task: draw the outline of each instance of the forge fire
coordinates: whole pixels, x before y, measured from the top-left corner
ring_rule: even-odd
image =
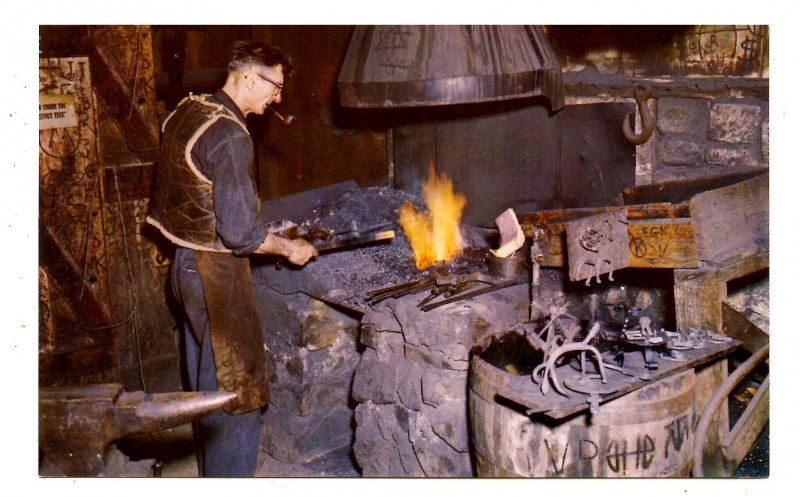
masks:
[[[422,270],[439,261],[446,261],[461,251],[463,244],[460,228],[462,211],[467,201],[465,196],[454,192],[452,181],[444,174],[437,175],[433,163],[429,168],[428,177],[421,189],[421,194],[428,212],[418,212],[411,202],[404,203],[399,210],[399,223],[406,235],[411,246],[417,268]]]

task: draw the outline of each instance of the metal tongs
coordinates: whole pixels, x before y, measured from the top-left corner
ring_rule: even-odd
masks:
[[[418,293],[430,289],[431,293],[418,303],[420,310],[424,312],[444,305],[512,286],[527,283],[527,277],[523,276],[508,280],[502,280],[477,272],[464,275],[451,274],[447,269],[437,267],[432,274],[420,279],[388,287],[370,291],[365,294],[370,304],[374,304],[389,298],[397,298],[405,295]],[[489,285],[473,291],[467,291],[481,283]],[[442,297],[437,301],[433,302],[437,297]]]
[[[330,230],[306,225],[298,225],[287,228],[278,232],[280,236],[291,239],[303,238],[313,245],[320,254],[338,250],[349,249],[382,241],[394,239],[395,233],[393,229],[384,229],[393,227],[393,223],[383,223],[365,228],[355,228],[349,231],[337,234]]]

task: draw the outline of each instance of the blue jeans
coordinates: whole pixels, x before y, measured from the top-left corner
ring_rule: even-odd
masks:
[[[219,409],[199,419],[194,425],[195,442],[200,476],[217,477],[252,477],[256,469],[261,428],[261,411],[257,409],[243,414],[233,415]],[[211,344],[209,322],[201,284],[197,271],[192,250],[177,248],[172,270],[172,284],[174,294],[183,307],[186,319],[184,326],[185,356],[189,385],[192,391],[217,391],[216,371]]]

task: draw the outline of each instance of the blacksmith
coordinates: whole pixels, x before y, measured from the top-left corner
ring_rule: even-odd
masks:
[[[253,254],[273,254],[284,257],[292,264],[303,265],[317,254],[313,246],[301,239],[291,240],[274,234],[286,224],[281,221],[266,223],[260,220],[258,199],[252,176],[254,169],[254,147],[246,126],[245,115],[264,113],[273,102],[280,103],[285,78],[291,71],[290,61],[278,50],[261,42],[236,42],[228,68],[228,76],[223,88],[212,95],[190,95],[163,121],[161,153],[148,220],[177,246],[172,269],[172,289],[186,313],[185,350],[190,388],[199,391],[225,390],[237,393],[237,399],[223,409],[199,420],[195,428],[200,475],[205,476],[253,476],[256,468],[261,426],[261,411],[269,402],[269,392],[264,347],[252,289],[248,255]]]

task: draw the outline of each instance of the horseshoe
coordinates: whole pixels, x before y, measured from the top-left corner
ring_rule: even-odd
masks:
[[[633,144],[640,145],[649,140],[654,130],[653,116],[650,112],[647,102],[653,93],[649,86],[638,86],[634,88],[634,97],[637,103],[642,122],[642,133],[637,135],[634,130],[632,124],[634,120],[632,112],[627,114],[622,123],[622,130],[626,139]]]

